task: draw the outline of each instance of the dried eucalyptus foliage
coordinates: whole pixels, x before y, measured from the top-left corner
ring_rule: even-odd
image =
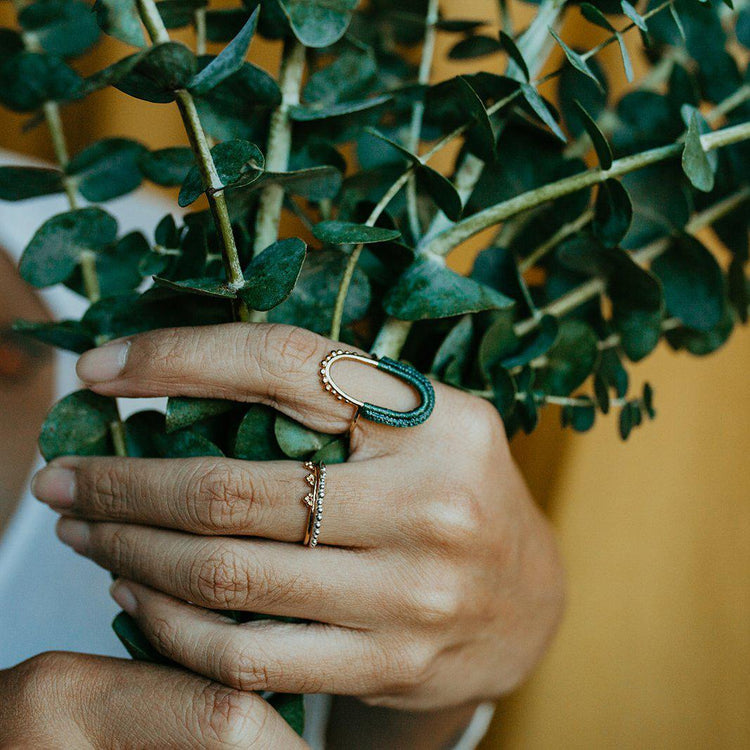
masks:
[[[119,337],[159,327],[264,320],[301,326],[382,354],[405,358],[433,377],[493,401],[510,432],[534,430],[542,405],[560,404],[563,423],[583,432],[598,415],[617,408],[622,438],[654,412],[651,386],[629,388],[628,365],[649,355],[663,337],[672,347],[703,356],[723,345],[737,322],[746,323],[750,146],[749,9],[696,0],[571,2],[542,0],[528,28],[514,28],[502,0],[500,30],[488,0],[485,19],[442,17],[437,0],[250,0],[217,8],[200,0],[55,0],[15,1],[20,29],[0,29],[0,103],[49,128],[59,164],[50,168],[1,167],[0,198],[14,201],[56,193],[66,193],[70,209],[44,222],[24,252],[20,273],[37,288],[63,283],[92,303],[82,319],[17,327],[40,340],[78,353]],[[165,414],[144,411],[121,423],[115,401],[81,390],[54,406],[40,436],[45,458],[71,453],[174,457],[223,454],[252,461],[285,457],[345,461],[345,440],[312,432],[265,407],[215,400],[170,398]],[[179,107],[189,144],[157,150],[127,138],[106,138],[69,157],[60,112],[106,86],[153,104]],[[181,211],[164,217],[154,229],[123,235],[103,203],[138,188],[145,181],[175,188]],[[613,44],[625,74],[634,77],[628,49],[641,48],[651,65],[647,76],[616,101],[597,53]],[[76,60],[96,44],[103,32],[131,46],[129,55],[91,76],[76,71]],[[437,37],[449,38],[451,59],[476,59],[479,72],[433,83],[430,76]],[[465,240],[486,229],[494,231],[468,277],[448,269],[444,258]],[[278,41],[283,50],[278,77],[245,60],[255,35]],[[573,49],[559,34],[563,18],[602,28],[603,41],[590,50]],[[158,658],[123,616],[115,628],[136,657]],[[695,233],[710,226],[731,255],[724,269]],[[460,147],[447,175],[430,166],[431,158],[448,145]],[[278,235],[282,212],[292,213],[305,226],[302,238]],[[193,27],[193,49],[170,39],[170,29]],[[281,710],[299,726],[300,700],[285,698]],[[552,54],[562,61],[551,73],[539,74]],[[218,55],[206,54],[208,42],[225,45]]]

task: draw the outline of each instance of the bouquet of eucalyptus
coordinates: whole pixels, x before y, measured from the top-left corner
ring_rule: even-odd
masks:
[[[651,386],[629,387],[628,366],[651,353],[663,337],[671,347],[704,356],[725,343],[736,324],[746,322],[750,156],[749,9],[696,0],[570,2],[542,0],[527,28],[514,28],[506,1],[487,3],[487,18],[443,17],[438,0],[247,0],[215,8],[205,0],[15,0],[19,29],[0,29],[0,103],[49,130],[58,163],[52,167],[0,167],[0,199],[15,201],[56,193],[65,193],[70,207],[41,225],[20,260],[21,276],[37,288],[62,283],[91,302],[82,319],[16,325],[38,340],[79,353],[111,340],[154,328],[237,321],[283,321],[381,354],[405,359],[435,378],[494,402],[509,432],[534,430],[541,406],[559,405],[564,426],[587,431],[600,413],[616,410],[622,438],[654,412]],[[172,398],[164,414],[147,410],[122,421],[115,400],[80,390],[54,405],[42,429],[40,448],[47,459],[66,454],[165,457],[220,455],[256,460],[290,457],[334,462],[347,460],[347,439],[313,432],[266,407],[212,399]],[[153,150],[137,140],[110,137],[69,155],[63,113],[105,86],[159,106],[177,106],[190,145]],[[140,187],[143,180],[173,188],[181,210],[144,231],[122,235],[104,203]],[[614,45],[627,78],[634,78],[629,52],[639,40],[650,72],[616,102],[597,53]],[[104,33],[122,41],[127,54],[108,67],[84,77],[75,66]],[[451,59],[475,59],[478,72],[436,82],[431,75],[436,39],[448,36]],[[452,250],[484,230],[491,230],[469,276],[458,275],[445,262]],[[276,77],[245,59],[256,34],[278,42],[282,59]],[[602,41],[589,50],[573,49],[559,34],[564,17],[597,27]],[[160,659],[123,614],[114,626],[134,657]],[[696,235],[709,226],[731,256],[723,267]],[[170,29],[193,28],[193,48],[170,39]],[[280,709],[299,724],[299,700],[286,697]],[[443,148],[453,155],[446,173],[430,164]],[[301,237],[286,235],[284,215],[293,215]]]

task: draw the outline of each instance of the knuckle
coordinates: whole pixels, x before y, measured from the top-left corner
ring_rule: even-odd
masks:
[[[176,627],[168,619],[161,617],[154,617],[147,622],[149,638],[156,650],[165,655],[173,658],[178,652],[178,635]]]
[[[270,677],[267,664],[265,660],[258,658],[258,654],[245,648],[228,646],[225,650],[220,662],[221,666],[222,681],[242,691],[251,692],[269,689]]]
[[[238,604],[242,593],[247,590],[247,576],[243,571],[243,567],[234,551],[225,544],[214,543],[206,556],[193,564],[190,583],[191,589],[199,600],[221,608],[231,608],[233,604]]]
[[[429,645],[416,642],[400,644],[383,652],[386,665],[384,672],[387,676],[386,684],[384,692],[391,694],[401,694],[412,691],[426,683],[429,678],[434,658],[434,651]]]
[[[133,538],[128,532],[126,527],[113,524],[91,524],[90,544],[94,557],[102,564],[113,572],[124,572],[132,569],[133,564],[137,557]]]
[[[78,486],[78,498],[89,504],[95,510],[110,518],[121,518],[124,510],[123,493],[121,492],[122,480],[119,469],[110,461],[105,460],[101,461],[94,460],[87,465],[79,466],[76,472],[76,479]]]
[[[242,524],[246,517],[248,507],[253,505],[253,489],[247,473],[239,467],[228,462],[218,461],[207,471],[202,471],[192,481],[188,495],[196,499],[194,521],[197,527],[216,533],[225,532]]]
[[[494,456],[500,448],[504,451],[508,449],[508,442],[503,422],[497,410],[490,402],[483,399],[476,399],[472,409],[468,410],[469,423],[467,425],[467,431],[471,438],[471,444],[476,445],[487,451],[491,451]]]
[[[249,694],[211,682],[195,695],[194,704],[198,733],[203,744],[220,747],[256,747],[263,737],[265,724],[268,714],[262,708],[259,701]]]
[[[439,581],[436,585],[426,586],[414,594],[414,605],[415,619],[424,626],[443,628],[448,625],[454,624],[461,616],[464,605],[464,593],[462,584],[459,576],[441,572]]]
[[[272,403],[278,403],[297,391],[299,386],[299,372],[309,370],[313,363],[317,364],[321,354],[318,338],[315,334],[300,328],[284,325],[272,325],[266,329],[263,343],[265,354],[264,359],[269,388],[268,393]]]
[[[428,506],[426,524],[427,536],[430,543],[439,544],[442,549],[464,550],[476,544],[489,519],[475,488],[470,484],[463,485],[459,483],[437,496]]]

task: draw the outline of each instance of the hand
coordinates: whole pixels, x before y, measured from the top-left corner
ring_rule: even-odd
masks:
[[[352,434],[350,462],[329,467],[320,547],[312,550],[300,545],[306,521],[304,469],[297,461],[252,462],[212,458],[174,460],[70,457],[53,461],[34,481],[35,494],[65,514],[58,528],[61,539],[123,579],[115,587],[114,596],[161,653],[194,671],[243,690],[349,694],[395,708],[428,709],[495,697],[516,687],[540,657],[557,623],[562,603],[561,571],[549,527],[534,505],[511,458],[501,422],[494,409],[476,397],[437,384],[435,413],[419,427],[401,429],[359,421]],[[79,362],[79,375],[94,391],[111,396],[205,396],[267,403],[313,429],[336,433],[347,430],[353,409],[323,390],[318,379],[319,362],[336,344],[302,329],[262,324],[153,331],[85,354]],[[351,392],[396,409],[411,409],[412,390],[373,368],[340,361],[335,377]],[[312,621],[304,624],[264,620],[240,625],[210,610],[243,610]]]
[[[279,748],[303,748],[307,746],[273,709],[258,696],[237,691],[177,669],[123,660],[68,653],[45,653],[10,669],[0,671],[0,748],[209,748],[213,750],[245,748],[275,750]]]

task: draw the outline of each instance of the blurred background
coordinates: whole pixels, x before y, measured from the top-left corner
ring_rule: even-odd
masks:
[[[750,472],[748,466],[750,411],[747,383],[750,366],[750,332],[740,327],[721,351],[702,359],[674,354],[665,345],[632,372],[635,389],[646,379],[655,387],[658,418],[621,443],[614,419],[603,419],[584,436],[560,430],[557,409],[549,407],[536,433],[514,439],[513,450],[536,497],[556,526],[568,574],[568,610],[554,645],[528,684],[500,705],[492,729],[481,749],[563,750],[585,748],[639,749],[750,748]],[[65,107],[64,116],[72,154],[96,138],[119,135],[138,139],[155,149],[186,142],[175,106],[147,104],[110,89],[92,96],[83,107]],[[53,157],[44,128],[22,132],[25,117],[0,110],[0,147],[44,158]],[[443,0],[443,16],[497,20],[498,4],[491,0]],[[574,11],[563,29],[564,39],[588,49],[602,39],[590,24],[577,24]],[[98,70],[124,51],[117,41],[107,39],[81,61],[85,71]],[[253,42],[252,60],[275,75],[278,62],[278,47],[259,39]],[[610,74],[610,86],[616,96],[627,85],[613,45],[599,58]],[[435,81],[477,68],[444,60],[450,40],[445,39],[436,56]],[[453,267],[465,271],[482,243],[482,236],[450,257]],[[522,29],[534,12],[534,5],[510,2],[516,28]],[[630,37],[637,80],[646,70],[636,34]],[[501,73],[505,60],[499,55],[481,60],[483,68]],[[0,26],[14,25],[10,3],[1,3]],[[723,251],[709,232],[702,237],[721,256]],[[549,65],[556,66],[562,53],[556,49]],[[36,432],[38,425],[26,424],[22,429]],[[554,100],[554,89],[543,92]]]

